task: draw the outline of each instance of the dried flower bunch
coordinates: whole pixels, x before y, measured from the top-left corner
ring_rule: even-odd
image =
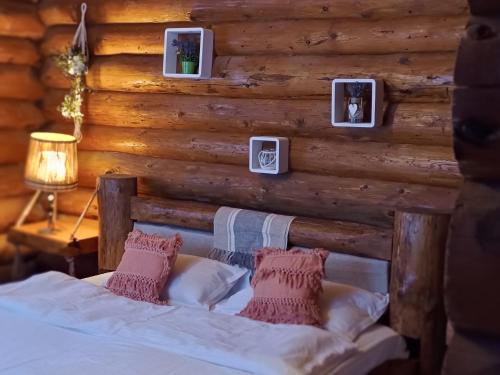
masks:
[[[200,46],[196,41],[188,39],[186,40],[181,40],[173,39],[172,46],[177,48],[177,54],[181,57],[181,61],[188,62],[193,62],[197,63],[199,60],[199,50]]]
[[[355,82],[356,83],[351,83],[347,84],[347,90],[349,94],[351,97],[360,98],[366,95],[367,92],[369,88],[369,84],[365,83]]]
[[[70,92],[66,94],[63,101],[58,109],[62,116],[69,119],[73,119],[74,122],[81,125],[84,116],[81,111],[81,107],[83,102],[83,95],[85,88],[83,77],[88,72],[88,62],[85,54],[80,50],[82,49],[76,47],[69,49],[68,53],[60,55],[55,58],[56,65],[60,68],[67,77],[71,79],[71,85]]]

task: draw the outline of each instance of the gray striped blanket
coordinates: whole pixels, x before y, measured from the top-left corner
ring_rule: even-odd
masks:
[[[216,213],[214,220],[214,247],[209,256],[212,259],[218,260],[227,264],[238,265],[254,271],[254,258],[257,251],[265,247],[271,247],[287,249],[288,234],[291,223],[296,217],[290,216],[285,216],[254,211],[224,207],[220,207]]]

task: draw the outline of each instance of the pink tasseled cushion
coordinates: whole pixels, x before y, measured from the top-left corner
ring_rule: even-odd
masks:
[[[238,315],[271,323],[279,323],[317,325],[321,325],[321,317],[319,299],[322,288],[321,281],[324,275],[324,265],[328,252],[320,249],[305,251],[294,249],[288,251],[270,248],[265,248],[257,252],[255,261],[256,265],[256,272],[252,280],[252,286],[254,290],[254,295],[247,305]]]
[[[135,230],[129,233],[128,238],[125,243],[125,252],[117,269],[107,283],[106,287],[115,294],[136,300],[149,302],[157,304],[163,304],[167,302],[159,299],[161,291],[164,287],[176,261],[177,253],[182,244],[182,237],[178,234],[169,238],[165,238],[155,235],[149,235],[137,230]]]

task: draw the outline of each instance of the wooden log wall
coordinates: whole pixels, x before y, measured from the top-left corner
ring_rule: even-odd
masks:
[[[25,187],[23,178],[24,162],[26,155],[30,131],[38,128],[44,124],[44,116],[36,103],[42,99],[44,90],[39,78],[40,56],[38,43],[44,36],[45,28],[37,13],[37,4],[32,1],[0,0],[0,178],[0,237],[3,237],[5,232],[15,221],[30,197],[31,191]],[[43,213],[37,209],[35,217],[40,218]],[[0,252],[5,247],[1,245]],[[6,241],[0,241],[3,245]]]
[[[469,12],[466,0],[389,0],[348,0],[264,1],[205,0],[175,1],[144,0],[127,3],[126,12],[120,0],[90,0],[87,15],[92,60],[87,82],[91,90],[86,97],[84,139],[80,146],[80,191],[62,196],[61,209],[75,213],[90,193],[97,176],[109,170],[139,176],[139,192],[149,195],[233,205],[320,218],[338,219],[392,227],[394,210],[415,210],[426,213],[451,213],[462,180],[452,149],[450,102],[453,89],[453,68],[456,51]],[[79,17],[79,0],[42,0],[39,6],[39,14],[48,28],[41,46],[44,61],[41,77],[47,88],[42,107],[52,130],[71,132],[71,126],[55,111],[69,83],[54,65],[51,57],[68,47]],[[385,80],[386,100],[383,126],[377,129],[337,129],[330,125],[331,80],[336,77],[375,77]],[[215,56],[211,80],[166,79],[162,75],[163,30],[175,26],[203,26],[213,29],[215,37]],[[248,171],[248,140],[251,135],[277,135],[290,137],[290,173],[280,176],[255,175]]]

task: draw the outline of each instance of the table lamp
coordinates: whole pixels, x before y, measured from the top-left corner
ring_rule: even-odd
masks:
[[[48,219],[48,226],[43,231],[50,234],[56,231],[57,213],[57,194],[60,192],[70,191],[76,189],[78,182],[77,147],[77,141],[75,137],[65,134],[42,132],[36,132],[31,134],[25,172],[25,183],[30,187],[36,190],[36,192],[22,213],[15,226],[22,225],[40,196],[42,192],[48,193],[49,208]]]

